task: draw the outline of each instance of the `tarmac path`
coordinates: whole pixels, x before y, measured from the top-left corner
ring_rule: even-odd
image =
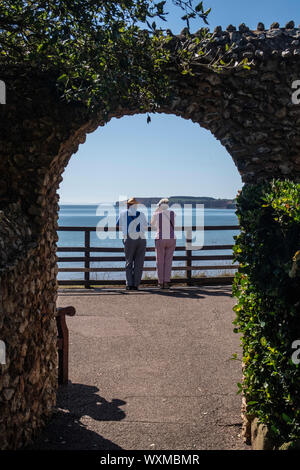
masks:
[[[241,397],[237,393],[237,382],[241,381],[241,349],[239,336],[233,332],[233,322],[235,315],[232,309],[235,302],[231,295],[231,286],[174,287],[171,291],[162,291],[155,288],[142,288],[137,292],[129,292],[121,288],[85,289],[59,289],[58,306],[73,305],[76,309],[75,317],[67,317],[70,339],[69,362],[69,384],[59,388],[56,412],[44,431],[30,448],[34,449],[97,450],[125,449],[158,450],[249,450],[240,437],[241,429]],[[235,352],[240,360],[230,359]]]

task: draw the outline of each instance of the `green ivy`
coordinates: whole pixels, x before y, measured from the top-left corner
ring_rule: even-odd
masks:
[[[237,199],[237,213],[241,230],[236,239],[234,250],[234,259],[241,264],[233,285],[233,294],[238,299],[234,310],[236,314],[234,331],[241,334],[243,351],[244,373],[243,383],[238,386],[247,399],[247,412],[257,417],[268,426],[273,436],[278,442],[293,441],[300,438],[300,367],[292,361],[292,343],[300,337],[300,185],[287,180],[274,180],[268,183],[253,185],[246,184]]]
[[[190,20],[206,24],[210,9],[205,9],[202,1],[190,0],[172,0],[179,12],[184,13],[181,18],[187,26],[184,30],[188,41],[178,41],[171,31],[157,26],[154,19],[167,20],[166,1],[142,0],[0,0],[0,69],[17,68],[17,75],[20,80],[42,73],[46,79],[50,77],[55,83],[60,99],[86,106],[90,111],[101,112],[102,119],[106,120],[111,111],[119,106],[124,108],[135,103],[140,112],[150,111],[154,112],[170,98],[171,88],[169,80],[170,72],[169,68],[185,75],[193,76],[193,67],[199,67],[199,55],[202,66],[220,72],[224,69],[232,68],[249,67],[244,60],[237,64],[229,57],[225,63],[222,57],[208,58],[198,37],[192,37],[190,33]],[[201,38],[210,42],[214,40],[206,28],[201,28]]]
[[[159,104],[169,96],[168,78],[164,68],[171,62],[170,51],[165,46],[172,38],[172,33],[157,27],[154,19],[159,18],[166,21],[165,1],[143,0],[2,0],[0,4],[0,67],[17,66],[21,77],[30,71],[38,71],[55,78],[58,92],[62,99],[82,104],[93,110],[101,110],[104,119],[112,108],[120,105],[127,106],[128,102],[136,102],[142,112],[145,109],[155,111]],[[172,0],[184,14],[182,20],[189,25],[189,19],[197,19],[206,23],[209,10],[205,11],[203,5],[193,0]]]

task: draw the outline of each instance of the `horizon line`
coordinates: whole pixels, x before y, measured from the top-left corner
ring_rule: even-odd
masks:
[[[119,202],[119,200],[105,200],[107,201],[97,202],[87,202],[81,201],[82,202],[61,201],[57,203],[60,205],[94,205],[114,203]],[[169,196],[168,199],[175,198],[210,198],[216,200],[235,200],[236,196],[231,198],[225,197],[202,196]],[[162,196],[135,196],[136,199],[157,199],[162,198]],[[125,201],[126,199],[122,200],[120,201]]]

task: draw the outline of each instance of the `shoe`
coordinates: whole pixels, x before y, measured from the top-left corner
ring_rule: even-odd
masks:
[[[164,289],[164,284],[158,284],[158,288],[163,289]]]
[[[132,290],[132,286],[126,286],[126,290]]]
[[[170,289],[170,284],[168,283],[164,283],[164,288],[166,289]]]
[[[132,285],[131,290],[138,290],[138,287],[137,286],[133,286]]]

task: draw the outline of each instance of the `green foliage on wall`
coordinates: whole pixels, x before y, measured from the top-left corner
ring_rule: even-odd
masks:
[[[253,185],[245,185],[237,200],[237,213],[241,229],[240,235],[236,237],[236,244],[234,248],[235,259],[240,263],[240,268],[235,278],[233,292],[237,299],[237,303],[234,309],[236,313],[235,332],[242,334],[244,373],[243,383],[238,386],[247,399],[247,411],[257,417],[267,425],[278,442],[293,441],[300,437],[300,366],[295,359],[297,355],[293,345],[294,341],[300,339],[300,185],[287,180],[281,181],[274,180],[268,183]]]
[[[0,66],[18,66],[19,73],[25,75],[29,69],[49,74],[56,78],[58,91],[63,99],[83,104],[93,109],[97,107],[108,114],[114,102],[124,106],[129,99],[134,100],[143,107],[155,110],[158,102],[164,99],[168,92],[168,82],[164,70],[164,65],[169,63],[170,52],[168,47],[164,47],[172,38],[172,34],[157,27],[154,20],[158,18],[166,21],[165,1],[156,2],[152,0],[103,1],[99,0],[5,0],[0,3]],[[196,18],[207,23],[209,10],[205,11],[202,2],[198,3],[193,0],[173,0],[174,4],[179,7],[179,14],[184,13],[183,20],[187,25],[191,18]]]

